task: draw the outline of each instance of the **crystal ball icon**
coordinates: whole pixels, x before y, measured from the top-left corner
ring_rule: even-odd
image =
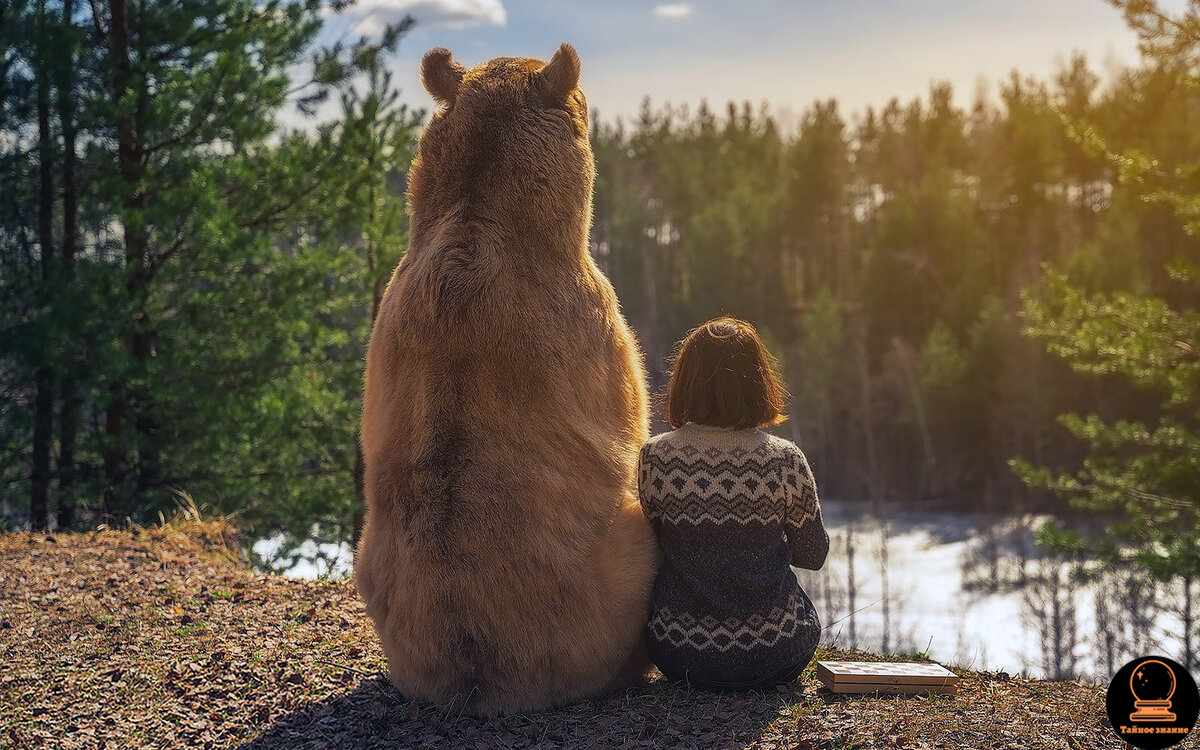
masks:
[[[1135,669],[1131,677],[1131,690],[1136,700],[1140,702],[1169,702],[1176,688],[1176,678],[1172,669],[1165,663],[1155,660],[1148,660]]]
[[[1105,697],[1106,712],[1113,732],[1123,741],[1122,747],[1146,750],[1161,750],[1181,743],[1195,745],[1194,730],[1200,717],[1200,692],[1188,668],[1166,655],[1145,655],[1127,662],[1113,675]]]
[[[1129,715],[1132,722],[1161,722],[1174,721],[1177,715],[1171,711],[1172,703],[1171,699],[1176,687],[1176,676],[1173,669],[1165,662],[1155,659],[1148,659],[1137,666],[1130,677],[1130,688],[1134,698],[1135,711]]]

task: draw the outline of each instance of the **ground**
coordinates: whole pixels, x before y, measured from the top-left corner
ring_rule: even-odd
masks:
[[[294,580],[252,571],[240,556],[232,529],[223,523],[191,521],[153,529],[110,530],[50,536],[21,533],[0,536],[0,748],[242,748],[246,750],[340,748],[794,748],[1122,748],[1104,717],[1102,688],[1078,683],[1033,681],[965,671],[957,696],[909,697],[839,697],[822,688],[810,670],[785,690],[729,696],[680,689],[658,678],[626,693],[557,710],[482,721],[404,698],[385,680],[385,661],[351,582]],[[876,659],[868,654],[823,651],[817,658]]]

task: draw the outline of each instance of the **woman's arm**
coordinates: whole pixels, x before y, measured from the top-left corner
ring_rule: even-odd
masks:
[[[826,560],[830,542],[828,534],[824,528],[815,481],[807,461],[803,454],[798,448],[794,448],[784,462],[783,480],[786,502],[785,529],[793,566],[814,570],[820,569]]]

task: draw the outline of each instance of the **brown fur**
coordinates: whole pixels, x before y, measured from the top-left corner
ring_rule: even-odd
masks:
[[[465,71],[443,50],[433,50],[422,63],[422,79],[443,105],[421,136],[419,157],[410,172],[411,245],[388,285],[368,350],[362,430],[368,517],[356,563],[357,584],[385,648],[392,680],[404,694],[433,702],[460,701],[468,712],[484,715],[545,707],[597,694],[648,665],[639,649],[658,552],[633,491],[637,451],[648,435],[646,395],[640,351],[618,308],[614,292],[587,252],[593,177],[585,98],[577,87],[578,57],[564,44],[548,65],[529,59],[501,58]]]

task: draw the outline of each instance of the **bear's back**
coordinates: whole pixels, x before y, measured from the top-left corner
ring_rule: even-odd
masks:
[[[410,248],[385,292],[368,348],[362,430],[368,517],[355,567],[358,587],[384,644],[393,681],[408,694],[436,701],[465,696],[471,709],[482,713],[548,705],[593,692],[609,682],[637,642],[645,618],[656,547],[632,494],[636,453],[647,433],[646,397],[640,354],[608,284],[587,252],[592,168],[584,99],[577,89],[578,61],[566,46],[549,65],[508,58],[465,71],[438,49],[426,56],[421,75],[442,106],[426,129],[410,179]]]
[[[402,432],[385,440],[397,458],[403,455],[417,478],[402,503],[402,521],[414,525],[414,543],[439,541],[457,547],[473,544],[475,534],[454,535],[456,525],[465,532],[510,533],[518,515],[529,515],[522,534],[546,533],[566,538],[598,534],[611,513],[591,502],[590,493],[614,494],[625,481],[625,454],[618,445],[630,441],[626,404],[638,395],[625,392],[642,377],[620,353],[634,347],[604,278],[581,273],[533,284],[506,269],[459,262],[457,247],[411,268],[400,267],[380,315],[395,324],[372,341],[368,370],[368,394],[374,392],[373,373],[388,372],[388,403],[377,405]],[[579,512],[566,518],[543,507],[551,496],[561,512],[578,500]],[[450,289],[470,292],[446,294],[446,275],[454,276]]]

